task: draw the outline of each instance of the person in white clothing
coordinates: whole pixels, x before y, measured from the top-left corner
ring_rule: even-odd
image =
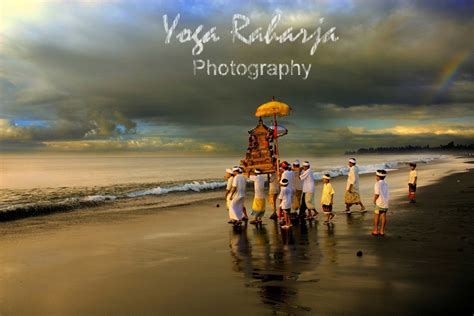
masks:
[[[227,180],[226,191],[225,190],[226,207],[227,211],[229,211],[230,205],[230,193],[232,188],[233,180],[233,173],[232,169],[226,169],[226,173],[224,177],[225,180]],[[232,223],[232,221],[230,218],[229,223]]]
[[[284,215],[285,220],[285,224],[280,228],[284,229],[288,229],[292,226],[290,216],[292,201],[293,193],[290,189],[288,185],[289,183],[288,179],[285,178],[280,181],[281,186],[280,191],[279,198],[281,202],[280,205],[280,209],[281,211]]]
[[[255,193],[252,205],[252,211],[251,213],[254,218],[250,223],[253,224],[257,224],[262,223],[262,218],[265,212],[265,194],[264,185],[265,181],[263,176],[261,170],[255,168],[254,175],[249,176],[250,181],[254,182],[254,189]]]
[[[353,205],[360,205],[361,207],[360,212],[366,212],[365,207],[362,202],[359,193],[359,170],[356,164],[356,158],[350,158],[348,162],[349,170],[346,186],[345,199],[346,208],[345,212],[350,215],[351,213],[350,207]]]
[[[314,175],[310,165],[309,161],[304,161],[302,166],[303,170],[300,176],[300,180],[302,181],[302,195],[300,211],[300,217],[305,215],[308,209],[307,219],[312,220],[317,213],[314,201],[315,184]]]
[[[293,191],[292,209],[297,212],[300,208],[302,193],[302,182],[300,178],[301,171],[300,162],[299,160],[295,160],[292,164],[292,168],[291,170],[293,173],[293,186],[294,192]]]
[[[281,177],[280,181],[285,178],[288,182],[287,186],[289,191],[291,191],[292,196],[294,192],[294,185],[293,187],[294,179],[291,163],[290,165],[289,163],[285,161],[281,163]],[[279,214],[279,221],[281,222],[283,213],[282,215],[281,208]],[[290,213],[291,211],[291,206],[290,208]]]
[[[278,177],[276,173],[274,173],[269,175],[269,189],[268,198],[270,206],[272,209],[272,216],[271,214],[270,219],[276,220],[278,217],[277,212],[276,214],[277,208],[277,203],[276,201],[280,192],[279,181]]]
[[[294,179],[293,172],[291,166],[288,162],[285,161],[281,163],[281,168],[282,170],[281,175],[281,179],[286,179],[288,180],[288,184],[287,186],[292,193],[293,195],[294,189]]]
[[[374,186],[374,194],[373,201],[375,205],[374,218],[374,230],[372,231],[372,235],[377,236],[377,235],[384,236],[385,234],[386,216],[389,206],[389,189],[387,184],[384,180],[387,174],[386,170],[377,170],[375,177],[376,177],[376,182]],[[379,231],[379,221],[381,221],[381,226]]]
[[[240,225],[242,220],[244,206],[246,185],[246,181],[242,174],[242,169],[238,167],[233,167],[233,173],[234,177],[232,187],[230,194],[230,204],[229,215],[234,224]]]

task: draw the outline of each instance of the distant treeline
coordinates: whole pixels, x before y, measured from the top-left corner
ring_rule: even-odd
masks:
[[[474,151],[474,144],[465,145],[457,144],[453,142],[448,143],[448,144],[435,147],[430,147],[429,145],[423,146],[419,146],[409,145],[401,147],[391,147],[363,148],[353,151],[346,151],[345,153],[346,155],[355,154],[360,154],[383,153],[401,153],[408,152],[431,151],[435,152],[444,151]]]

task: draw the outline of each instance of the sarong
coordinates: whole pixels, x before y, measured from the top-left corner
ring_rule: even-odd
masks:
[[[230,198],[230,194],[229,194],[226,199],[226,206],[228,211],[230,208],[230,201],[231,203]]]
[[[306,192],[302,194],[301,205],[299,213],[300,217],[304,215],[306,210],[308,209],[310,210],[314,210],[316,209],[314,203],[314,194],[310,192]]]
[[[292,209],[294,210],[298,210],[300,207],[302,192],[302,190],[295,190],[293,194],[292,203]]]
[[[275,212],[277,210],[277,206],[276,201],[278,197],[278,194],[269,194],[268,196],[269,204],[273,212]]]
[[[229,215],[230,219],[236,220],[240,220],[242,219],[244,203],[244,197],[239,197],[241,198],[235,198],[230,202]]]
[[[259,217],[263,217],[265,212],[265,199],[255,198],[254,199],[252,205],[252,210],[251,215],[254,216]]]
[[[375,207],[374,214],[380,214],[388,212],[388,208],[382,208],[376,205]]]
[[[415,200],[416,196],[416,184],[413,184],[409,183],[409,189],[408,198],[411,200]]]
[[[323,204],[322,207],[323,212],[326,214],[332,213],[333,205],[327,205]]]
[[[306,205],[307,208],[312,210],[316,208],[314,202],[314,194],[310,192],[306,192],[308,193],[304,193],[304,201]]]
[[[345,193],[345,203],[348,204],[357,204],[361,202],[360,196],[359,193],[355,192],[351,192],[347,191]]]

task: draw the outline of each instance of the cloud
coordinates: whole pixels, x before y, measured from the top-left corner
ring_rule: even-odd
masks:
[[[201,147],[202,150],[206,152],[212,152],[216,150],[216,146],[213,144],[202,144]]]
[[[319,114],[326,119],[338,119],[342,118],[361,119],[383,119],[387,120],[394,119],[402,119],[406,121],[413,121],[437,119],[441,117],[447,119],[451,118],[474,117],[474,108],[471,103],[446,103],[442,104],[438,104],[419,106],[411,106],[403,104],[365,104],[349,106],[343,106],[335,104],[314,104],[310,112]]]
[[[43,5],[40,1],[16,0],[6,0],[2,2],[2,23],[0,23],[0,31],[6,31],[11,28],[12,28],[18,23],[25,20],[30,21],[40,19],[42,11]]]
[[[0,142],[5,140],[12,141],[26,141],[32,139],[32,131],[30,127],[16,126],[12,120],[4,119],[0,119]]]
[[[110,116],[107,116],[105,112],[93,111],[88,115],[89,122],[93,127],[83,135],[87,138],[100,137],[105,137],[116,136],[135,133],[137,124],[133,121],[127,118],[121,113],[117,111],[113,111]]]
[[[365,128],[349,127],[349,130],[353,133],[359,135],[383,135],[387,134],[405,136],[417,136],[421,135],[430,136],[430,135],[437,136],[456,136],[470,138],[474,137],[474,124],[454,124],[442,123],[440,124],[419,125],[413,126],[405,126],[399,125],[389,128],[373,129],[369,130]]]
[[[149,152],[172,153],[186,154],[210,152],[215,151],[215,145],[211,144],[204,144],[192,139],[184,139],[178,140],[164,139],[157,137],[144,137],[142,138],[127,140],[116,139],[98,140],[86,140],[64,141],[47,141],[42,144],[49,150],[58,151],[91,152],[111,152],[118,151],[122,152],[126,151],[137,152]]]
[[[396,133],[358,135],[342,127],[340,123],[346,119],[348,125],[374,130],[381,120],[392,120],[387,130],[410,121],[427,125],[429,120],[467,119],[474,116],[474,60],[470,57],[461,65],[447,90],[438,95],[436,81],[445,66],[460,51],[472,51],[474,47],[470,39],[474,25],[472,4],[455,2],[448,6],[430,1],[291,1],[252,1],[240,2],[220,0],[201,2],[147,1],[125,2],[46,2],[29,8],[12,1],[7,4],[8,27],[2,29],[0,86],[1,92],[0,117],[15,121],[45,121],[47,126],[2,127],[3,142],[28,141],[32,144],[58,144],[63,141],[71,146],[90,144],[88,148],[115,146],[126,149],[135,148],[157,150],[162,147],[142,138],[164,137],[179,142],[190,139],[212,152],[246,147],[246,131],[255,124],[254,112],[256,107],[274,95],[290,104],[294,110],[293,115],[281,121],[290,128],[289,139],[298,134],[303,144],[310,144],[315,148],[327,148],[326,143],[345,148],[344,137],[350,137],[356,145],[368,136],[370,142],[385,142],[387,136],[409,141]],[[194,76],[192,70],[192,43],[164,43],[162,14],[172,17],[178,12],[182,14],[178,29],[204,24],[205,28],[215,25],[221,37],[220,42],[207,44],[200,58],[209,59],[215,62],[286,62],[291,59],[313,65],[309,79],[261,79],[254,81],[242,78]],[[283,14],[280,31],[289,26],[315,29],[320,17],[324,17],[324,27],[336,25],[340,41],[319,48],[314,56],[309,55],[310,44],[297,43],[247,46],[241,43],[232,44],[230,33],[231,21],[233,13],[247,14],[252,20],[247,33],[259,26],[266,27],[275,13]],[[431,143],[442,140],[446,134],[425,133]],[[304,146],[292,141],[292,149],[304,151]],[[166,126],[175,134],[166,134],[166,127],[156,136],[153,132]],[[126,142],[137,141],[140,146]]]
[[[35,121],[28,121],[22,125],[15,123],[13,119],[0,118],[0,141],[6,142],[23,141],[39,142],[51,140],[68,140],[88,138],[101,139],[113,138],[135,134],[137,126],[135,122],[127,118],[121,113],[117,111],[110,112],[100,111],[91,111],[85,117],[77,118],[73,116],[63,115],[63,118],[53,120]]]

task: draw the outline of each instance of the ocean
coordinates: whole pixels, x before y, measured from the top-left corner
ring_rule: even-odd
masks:
[[[183,194],[198,192],[202,193],[222,189],[226,183],[223,178],[226,169],[239,163],[239,157],[159,157],[147,155],[76,155],[42,154],[31,155],[23,154],[21,155],[4,155],[0,157],[0,220],[10,218],[13,213],[21,213],[23,217],[39,213],[66,210],[72,210],[107,203],[124,201],[146,196],[168,196],[170,201],[165,205],[176,203],[181,203]],[[358,164],[361,174],[373,172],[378,169],[394,170],[407,166],[408,162],[427,163],[445,157],[435,154],[409,155],[372,155],[358,156]],[[322,174],[328,173],[333,177],[347,175],[347,156],[340,155],[327,157],[281,157],[292,163],[293,159],[310,160],[316,179],[321,179]],[[205,199],[210,198],[203,193],[200,198]]]

